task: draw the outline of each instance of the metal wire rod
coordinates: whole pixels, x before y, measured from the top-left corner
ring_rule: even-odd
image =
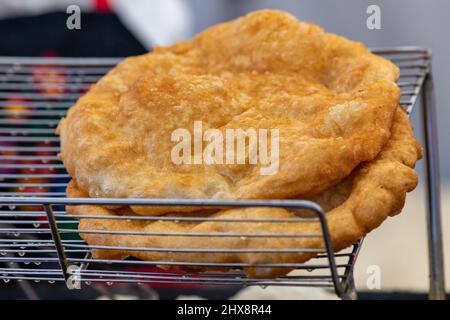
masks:
[[[66,199],[63,190],[69,178],[58,158],[58,139],[53,132],[60,118],[90,84],[96,81],[121,59],[75,59],[57,58],[53,59],[0,57],[0,157],[0,205],[6,205],[6,209],[0,209],[0,233],[6,235],[4,239],[0,239],[0,262],[6,263],[7,267],[0,270],[0,279],[20,279],[42,281],[64,281],[70,276],[67,271],[69,265],[80,266],[79,276],[81,281],[107,283],[117,282],[128,283],[173,283],[243,285],[287,285],[333,287],[342,298],[354,298],[353,269],[361,244],[357,243],[349,252],[334,253],[325,217],[320,207],[313,203],[295,200],[258,200],[228,201],[173,199]],[[77,223],[76,219],[113,219],[119,221],[153,221],[239,223],[320,223],[321,233],[313,236],[322,238],[324,247],[320,249],[297,248],[255,249],[222,248],[217,250],[190,248],[169,248],[110,246],[93,246],[85,244],[83,240],[64,239],[65,237],[83,233],[165,236],[221,236],[252,237],[247,234],[214,234],[110,232],[106,230],[79,230],[69,229],[69,225]],[[295,213],[299,207],[313,212],[314,218],[300,216],[292,219],[218,219],[210,217],[189,217],[182,214],[177,217],[118,216],[110,217],[88,214],[66,215],[63,205],[123,205],[223,207],[284,207]],[[286,263],[258,264],[205,262],[201,263],[163,261],[109,260],[92,258],[88,252],[95,250],[106,250],[196,252],[209,253],[310,253],[318,255],[311,263]],[[400,47],[396,48],[377,48],[372,51],[386,56],[399,66],[401,71],[399,85],[402,90],[401,104],[409,114],[412,110],[429,71],[431,53],[427,49],[416,47]],[[168,267],[183,266],[187,267],[236,268],[240,269],[248,267],[293,268],[309,272],[304,275],[282,277],[275,279],[254,279],[243,276],[242,272],[227,274],[216,271],[213,275],[166,273],[128,270],[141,267],[161,265]],[[429,189],[430,213],[428,217],[430,226],[430,267],[434,296],[440,294],[443,282],[440,246],[441,235],[438,231],[440,223],[436,198],[437,189]],[[14,268],[10,263],[24,264],[32,263],[28,268]],[[260,233],[255,236],[273,237],[279,234]],[[45,210],[31,211],[32,206],[44,206]],[[6,254],[15,252],[16,256],[2,256],[2,248]],[[433,159],[436,155],[431,147],[429,158]],[[45,268],[34,268],[35,264],[46,264]],[[429,120],[432,114],[428,113],[428,129],[433,126]],[[47,77],[50,70],[54,76],[53,80]],[[434,177],[437,173],[431,169],[429,176]],[[284,234],[288,237],[299,236],[294,234]],[[48,145],[34,145],[46,141]],[[36,237],[29,240],[23,237]],[[49,219],[42,221],[43,216]]]

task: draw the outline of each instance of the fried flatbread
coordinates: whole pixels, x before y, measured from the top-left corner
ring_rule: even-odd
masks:
[[[380,151],[389,138],[394,114],[399,102],[400,92],[395,82],[400,74],[398,68],[387,60],[370,53],[363,45],[323,31],[320,27],[300,21],[288,14],[277,11],[259,11],[233,21],[215,26],[201,33],[192,40],[164,48],[156,48],[152,53],[126,59],[111,71],[78,100],[58,126],[61,142],[61,157],[70,175],[77,183],[77,188],[91,197],[136,198],[259,199],[314,196],[339,182],[362,162],[372,160]],[[178,127],[191,130],[195,121],[202,121],[203,129],[214,128],[223,132],[228,128],[249,129],[279,129],[279,167],[274,175],[261,175],[262,163],[252,164],[175,164],[170,156],[174,143],[170,137]],[[183,211],[187,208],[161,208],[131,207],[135,213],[154,216],[169,211]]]
[[[121,259],[132,256],[145,260],[158,261],[203,263],[207,262],[226,263],[246,263],[250,266],[244,270],[251,276],[269,277],[287,273],[290,269],[262,268],[250,265],[278,263],[295,263],[304,262],[316,255],[312,253],[279,253],[284,249],[324,248],[322,237],[306,238],[270,238],[270,234],[321,234],[321,226],[316,222],[269,223],[265,222],[221,222],[217,221],[199,222],[187,222],[161,221],[147,222],[106,219],[80,219],[79,226],[81,236],[90,245],[118,246],[137,248],[190,249],[216,250],[237,249],[271,249],[277,251],[270,253],[245,253],[239,252],[217,253],[199,253],[117,250],[92,250],[94,257],[104,259]],[[413,167],[422,154],[422,150],[414,135],[406,113],[398,107],[390,139],[375,159],[360,165],[345,180],[311,199],[321,205],[325,210],[334,249],[338,251],[350,245],[378,226],[388,217],[399,213],[403,207],[406,193],[414,189],[418,179]],[[223,219],[291,219],[299,216],[282,208],[238,208],[229,210],[221,210],[217,212],[173,213],[166,215],[182,217],[189,216]],[[119,215],[134,215],[130,209],[110,210],[99,206],[89,205],[67,207],[68,214],[106,216],[113,218]],[[211,237],[173,236],[123,235],[83,233],[82,231],[115,231],[165,233],[190,233],[211,234]],[[68,197],[87,197],[87,194],[80,190],[73,179],[67,188]],[[225,237],[213,236],[219,234],[248,234],[241,237]],[[269,234],[265,237],[251,237],[250,234]]]

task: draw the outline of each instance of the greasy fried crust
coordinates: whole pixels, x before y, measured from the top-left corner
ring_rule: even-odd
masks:
[[[164,48],[156,48],[153,53],[124,60],[95,85],[70,109],[66,118],[61,120],[58,130],[61,137],[61,157],[71,177],[77,181],[78,188],[91,197],[144,198],[219,198],[223,199],[309,197],[319,193],[342,180],[361,162],[372,160],[379,152],[388,139],[394,113],[399,101],[400,92],[395,82],[399,75],[398,68],[388,61],[372,54],[361,44],[327,33],[317,26],[299,21],[288,14],[276,11],[259,11],[233,21],[215,26],[201,33],[191,41]],[[192,131],[193,121],[202,121],[204,129],[211,128],[269,129],[276,128],[280,130],[280,152],[278,173],[271,175],[260,175],[260,164],[220,165],[175,165],[171,159],[171,150],[175,144],[171,139],[172,132],[179,127]],[[133,207],[134,212],[141,214],[160,214],[169,208],[151,209]]]
[[[417,159],[421,157],[422,151],[413,134],[412,129],[405,113],[398,107],[390,139],[376,159],[361,165],[344,181],[311,199],[322,205],[326,212],[334,249],[339,250],[350,245],[373,229],[377,227],[389,216],[397,214],[403,208],[406,193],[414,189],[417,183],[417,176],[413,168]],[[111,231],[211,233],[211,237],[132,236],[126,235],[87,234],[81,232],[81,236],[90,245],[122,246],[156,248],[247,249],[276,249],[323,248],[323,241],[319,238],[256,238],[246,237],[238,238],[214,237],[213,233],[320,234],[320,227],[318,223],[299,223],[199,222],[174,222],[168,221],[142,222],[102,219],[85,219],[81,218],[79,230],[107,230]],[[281,253],[188,253],[100,250],[93,250],[94,257],[105,259],[121,259],[131,255],[144,260],[161,261],[217,262],[268,263],[292,263],[303,262],[313,257],[315,254]],[[215,218],[260,218],[295,218],[296,215],[280,208],[247,208],[220,211],[211,215],[204,213],[189,213],[195,216],[207,216]],[[118,214],[130,214],[130,210],[120,210],[116,212],[97,206],[83,205],[67,207],[68,214],[114,216]],[[249,275],[262,277],[279,275],[289,271],[271,268],[246,268]],[[68,197],[86,197],[86,194],[78,189],[73,179],[67,188]],[[187,214],[177,214],[182,217]]]

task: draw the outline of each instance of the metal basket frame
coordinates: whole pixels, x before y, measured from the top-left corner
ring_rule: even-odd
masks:
[[[34,192],[0,192],[0,205],[10,206],[10,210],[0,210],[0,262],[9,263],[10,267],[0,268],[0,279],[30,281],[66,281],[69,288],[77,288],[76,284],[93,282],[106,283],[116,282],[133,283],[175,283],[221,285],[286,285],[332,287],[338,296],[348,299],[356,298],[353,276],[353,269],[362,241],[358,241],[351,249],[334,254],[326,217],[321,207],[311,201],[297,200],[257,200],[235,201],[160,199],[68,199],[63,192]],[[79,231],[65,228],[65,224],[74,223],[65,216],[64,207],[69,204],[172,206],[261,207],[278,207],[308,210],[314,214],[313,218],[300,218],[281,221],[274,219],[259,221],[267,223],[280,222],[286,223],[315,221],[320,223],[322,234],[213,234],[220,237],[322,237],[325,248],[319,250],[303,248],[294,249],[299,253],[312,252],[318,255],[313,261],[305,263],[258,265],[250,265],[239,263],[200,263],[161,261],[101,261],[93,259],[90,254],[90,249],[107,247],[86,245],[82,240],[68,240],[63,237]],[[63,187],[68,176],[58,158],[58,138],[52,134],[58,119],[80,94],[78,90],[95,81],[121,59],[98,58],[32,58],[0,57],[0,151],[14,151],[13,155],[0,155],[0,160],[13,161],[7,164],[0,164],[0,178],[12,181],[0,182],[0,191],[6,188],[27,188],[31,186],[52,188]],[[399,65],[402,72],[399,83],[402,90],[401,103],[409,115],[418,97],[422,96],[424,147],[425,145],[427,210],[430,274],[430,299],[445,299],[444,269],[440,212],[439,169],[437,148],[436,113],[433,84],[430,69],[431,53],[426,49],[415,47],[372,48],[375,53],[386,56]],[[246,277],[239,273],[187,274],[127,270],[122,266],[152,266],[157,265],[200,265],[212,267],[262,267],[306,269],[312,274],[286,276],[275,279],[254,279]],[[42,95],[36,88],[36,83],[48,75],[39,66],[52,68],[64,74],[65,80],[47,85],[43,90],[62,90],[54,98]],[[20,168],[51,169],[57,172],[28,174],[28,178],[50,178],[50,183],[16,182],[12,179],[23,179],[24,175],[13,173],[1,173],[2,168],[16,170]],[[14,95],[23,98],[31,107],[25,111],[29,119],[6,118],[12,111],[7,109],[8,105],[22,103],[6,100]],[[239,249],[205,250],[186,248],[138,248],[139,250],[195,252],[235,252]],[[123,216],[116,219],[163,220],[208,220],[208,218]],[[7,143],[25,144],[43,140],[43,135],[49,146],[12,146]],[[294,250],[272,251],[268,248],[259,250],[242,250],[238,252],[278,253],[291,252]],[[250,223],[256,221],[251,219],[224,219],[223,223]],[[48,268],[28,268],[20,264],[50,264]],[[30,124],[50,126],[47,128],[29,128]],[[49,228],[29,228],[37,223],[42,224]],[[191,234],[183,236],[211,236],[211,234]],[[48,239],[35,239],[36,234],[44,235]],[[28,210],[29,206],[42,208],[38,211]],[[87,219],[100,216],[72,216]],[[173,232],[157,236],[176,236]],[[26,163],[37,159],[42,164]],[[38,73],[32,74],[34,67],[38,67]],[[108,248],[137,250],[133,248]],[[50,154],[40,155],[41,150]],[[92,270],[91,265],[100,266]],[[29,136],[21,135],[25,131]]]

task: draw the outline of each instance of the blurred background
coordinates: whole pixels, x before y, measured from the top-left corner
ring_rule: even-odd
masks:
[[[369,47],[404,46],[410,45],[430,48],[433,53],[432,68],[436,90],[441,169],[444,246],[446,256],[450,258],[450,149],[448,143],[450,127],[446,122],[450,119],[450,44],[448,40],[450,29],[450,0],[401,0],[391,1],[339,0],[209,0],[135,0],[131,1],[111,0],[0,0],[0,56],[102,56],[119,57],[144,53],[157,45],[166,45],[176,41],[189,39],[198,32],[214,24],[232,19],[258,9],[275,8],[288,11],[300,19],[320,25],[326,30],[363,43]],[[379,266],[381,271],[381,291],[393,291],[425,293],[428,287],[428,259],[424,191],[423,163],[419,162],[418,169],[421,176],[421,185],[408,196],[407,203],[401,215],[389,220],[380,228],[371,233],[365,240],[355,271],[356,284],[359,291],[370,293],[366,283],[371,265]],[[379,5],[381,12],[381,30],[369,30],[366,25],[368,5]],[[67,18],[73,11],[67,12],[67,7],[74,4],[81,9],[81,28],[71,30],[66,26]],[[420,109],[418,105],[411,116],[417,133],[421,133]],[[286,294],[275,292],[274,296],[286,296]],[[445,278],[450,279],[450,267]],[[253,297],[258,298],[259,293],[255,291]],[[450,290],[450,280],[446,286]]]

